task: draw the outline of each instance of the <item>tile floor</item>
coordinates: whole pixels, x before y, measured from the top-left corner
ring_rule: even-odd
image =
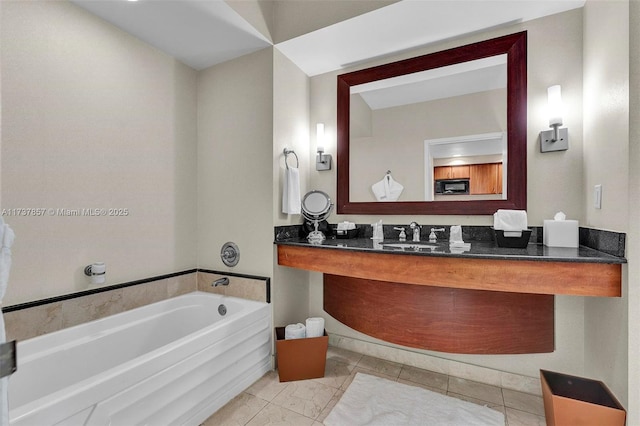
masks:
[[[349,385],[357,372],[374,375],[407,384],[418,386],[467,401],[484,405],[504,413],[507,426],[545,425],[542,397],[488,385],[383,360],[338,348],[328,347],[325,378],[280,383],[277,372],[273,371],[268,373],[204,422],[202,426],[243,425],[253,426],[268,425],[321,426],[323,421]]]

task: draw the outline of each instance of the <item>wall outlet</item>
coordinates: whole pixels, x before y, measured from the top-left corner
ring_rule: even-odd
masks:
[[[594,208],[599,209],[603,208],[602,207],[602,184],[598,184],[594,186]]]

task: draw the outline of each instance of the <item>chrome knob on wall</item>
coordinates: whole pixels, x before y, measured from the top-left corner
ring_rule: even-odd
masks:
[[[226,242],[222,247],[221,251],[220,256],[224,264],[231,267],[238,265],[240,255],[238,246],[232,242]]]

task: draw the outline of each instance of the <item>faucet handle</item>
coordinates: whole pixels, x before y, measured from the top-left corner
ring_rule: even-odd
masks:
[[[406,241],[406,237],[405,228],[403,227],[394,227],[394,230],[400,231],[399,237],[399,241]]]
[[[435,233],[436,232],[442,232],[446,230],[443,228],[431,228],[429,238],[429,242],[433,243],[437,242],[437,237]]]

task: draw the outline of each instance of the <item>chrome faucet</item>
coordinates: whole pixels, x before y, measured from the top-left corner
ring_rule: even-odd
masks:
[[[228,277],[224,277],[214,281],[211,285],[214,287],[217,287],[221,285],[226,286],[230,285],[229,284],[229,279]]]
[[[415,242],[419,242],[420,240],[420,232],[421,226],[414,221],[415,222],[411,222],[409,226],[413,231],[413,237],[412,241]]]

